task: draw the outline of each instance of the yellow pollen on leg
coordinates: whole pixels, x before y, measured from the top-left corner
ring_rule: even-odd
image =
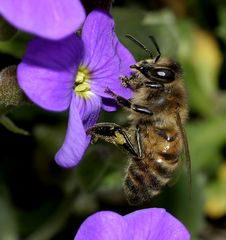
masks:
[[[116,138],[115,139],[115,143],[121,145],[125,144],[126,142],[125,138],[122,134],[117,131],[115,133]]]
[[[76,94],[77,95],[85,99],[89,98],[92,94],[91,89],[89,82],[90,78],[91,75],[89,70],[85,67],[84,66],[80,66],[78,70],[77,74],[75,78],[74,87],[74,91]]]

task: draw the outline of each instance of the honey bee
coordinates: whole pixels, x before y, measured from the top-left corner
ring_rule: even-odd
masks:
[[[186,92],[182,77],[182,70],[180,65],[170,58],[162,57],[158,46],[153,37],[150,37],[155,45],[158,55],[154,58],[151,52],[140,42],[130,35],[126,36],[136,43],[146,51],[151,58],[149,59],[140,61],[129,67],[133,70],[131,75],[121,77],[123,87],[130,87],[133,91],[133,98],[128,100],[116,94],[107,88],[106,91],[115,99],[119,106],[120,106],[130,111],[130,126],[127,128],[123,128],[119,125],[114,123],[98,123],[87,130],[87,134],[91,134],[92,138],[92,142],[102,139],[106,141],[122,147],[131,155],[123,187],[129,203],[133,205],[138,205],[148,200],[154,196],[160,193],[161,189],[171,180],[179,165],[180,159],[180,154],[185,155],[189,174],[191,171],[191,165],[187,140],[183,126],[188,117],[188,105]]]

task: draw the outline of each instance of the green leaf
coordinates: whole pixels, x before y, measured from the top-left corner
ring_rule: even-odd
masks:
[[[45,153],[48,156],[52,158],[58,150],[63,143],[66,132],[66,126],[64,125],[57,125],[53,126],[43,125],[36,125],[34,129],[34,134],[41,148]]]
[[[28,35],[24,33],[18,32],[14,38],[9,41],[4,42],[0,42],[0,50],[1,52],[9,54],[17,58],[22,58],[22,57],[24,54],[26,49],[27,43],[31,40],[31,36]]]
[[[11,25],[7,23],[4,19],[0,17],[0,41],[6,41],[10,39],[17,33],[17,29],[16,29]]]
[[[147,26],[149,30],[149,32],[147,32],[147,37],[151,35],[155,38],[159,46],[162,56],[170,57],[176,60],[177,59],[180,39],[179,38],[176,22],[176,18],[174,14],[168,9],[164,9],[160,11],[151,11],[146,13],[142,23],[145,27]],[[150,48],[153,44],[149,42],[149,43]],[[154,54],[155,52],[152,46]]]
[[[218,164],[221,159],[220,154],[221,149],[225,143],[226,139],[226,115],[222,113],[222,115],[207,119],[207,120],[198,121],[191,123],[187,124],[187,133],[192,163],[192,167],[195,169],[199,169],[213,171],[215,170]]]
[[[218,178],[213,181],[210,182],[207,186],[205,190],[206,190],[206,199],[205,210],[209,217],[214,218],[220,218],[226,215],[226,179],[224,179]],[[224,165],[223,167],[226,169],[226,168]]]
[[[204,201],[203,197],[204,187],[204,181],[203,176],[193,170],[192,179],[192,190],[193,191],[189,192],[189,182],[187,174],[184,174],[179,180],[177,186],[176,184],[175,192],[170,193],[174,198],[171,203],[172,210],[177,218],[181,220],[183,223],[189,230],[191,234],[191,239],[194,239],[194,236],[197,236],[204,223],[204,215],[203,211],[204,207]],[[170,188],[169,191],[173,191]]]
[[[14,133],[19,134],[25,135],[29,135],[29,131],[28,133],[27,131],[16,126],[11,119],[10,119],[6,116],[5,115],[1,115],[0,118],[0,123],[9,130]]]
[[[5,187],[1,186],[0,189],[0,233],[0,239],[3,240],[18,240],[18,233],[16,217],[7,192]]]
[[[219,24],[217,28],[217,33],[220,38],[222,38],[222,39],[226,45],[226,8],[225,6],[221,6],[218,8],[218,12],[217,10],[219,20]]]
[[[198,113],[203,116],[209,116],[214,114],[217,106],[215,102],[218,92],[218,82],[220,69],[222,62],[222,54],[219,48],[216,38],[208,32],[198,28],[194,23],[189,20],[184,20],[182,21],[178,21],[178,31],[180,39],[180,46],[179,51],[180,61],[184,69],[184,76],[187,87],[189,91],[189,98],[191,107],[193,111]]]
[[[175,19],[173,14],[169,10],[157,11],[146,11],[136,6],[135,6],[124,9],[122,8],[113,8],[112,13],[115,19],[116,25],[116,31],[118,35],[121,42],[130,50],[137,60],[146,59],[151,57],[144,51],[138,46],[133,42],[125,37],[126,34],[130,34],[136,38],[155,54],[157,54],[156,50],[149,36],[154,36],[158,44],[163,55],[176,57],[177,53],[177,47],[178,39],[176,31]],[[124,26],[126,22],[126,27]]]
[[[12,65],[3,69],[0,73],[0,115],[8,112],[8,110],[23,104],[28,103],[28,99],[18,84],[16,75],[17,67],[16,65]]]

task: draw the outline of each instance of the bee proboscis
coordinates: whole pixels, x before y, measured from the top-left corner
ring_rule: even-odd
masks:
[[[151,37],[158,53],[156,57],[141,43],[128,34],[127,36],[145,50],[152,58],[138,62],[130,67],[133,71],[131,75],[121,77],[122,85],[126,87],[130,87],[134,93],[133,98],[128,100],[116,94],[109,89],[105,89],[117,102],[120,106],[126,109],[130,112],[130,126],[126,129],[115,123],[98,123],[87,130],[87,134],[91,134],[93,141],[101,139],[119,146],[126,150],[131,155],[124,182],[124,189],[128,200],[130,204],[136,205],[148,200],[152,197],[160,193],[161,189],[170,181],[179,165],[180,155],[184,153],[190,175],[191,169],[191,165],[186,136],[183,126],[188,116],[188,108],[186,92],[182,77],[182,70],[180,65],[170,58],[162,57],[158,46],[155,40]]]

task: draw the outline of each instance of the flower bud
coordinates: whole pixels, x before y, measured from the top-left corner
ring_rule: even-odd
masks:
[[[26,102],[26,97],[22,90],[20,88],[17,82],[16,71],[17,67],[15,64],[4,69],[0,72],[0,114],[7,112],[12,107],[14,107],[22,104]]]

